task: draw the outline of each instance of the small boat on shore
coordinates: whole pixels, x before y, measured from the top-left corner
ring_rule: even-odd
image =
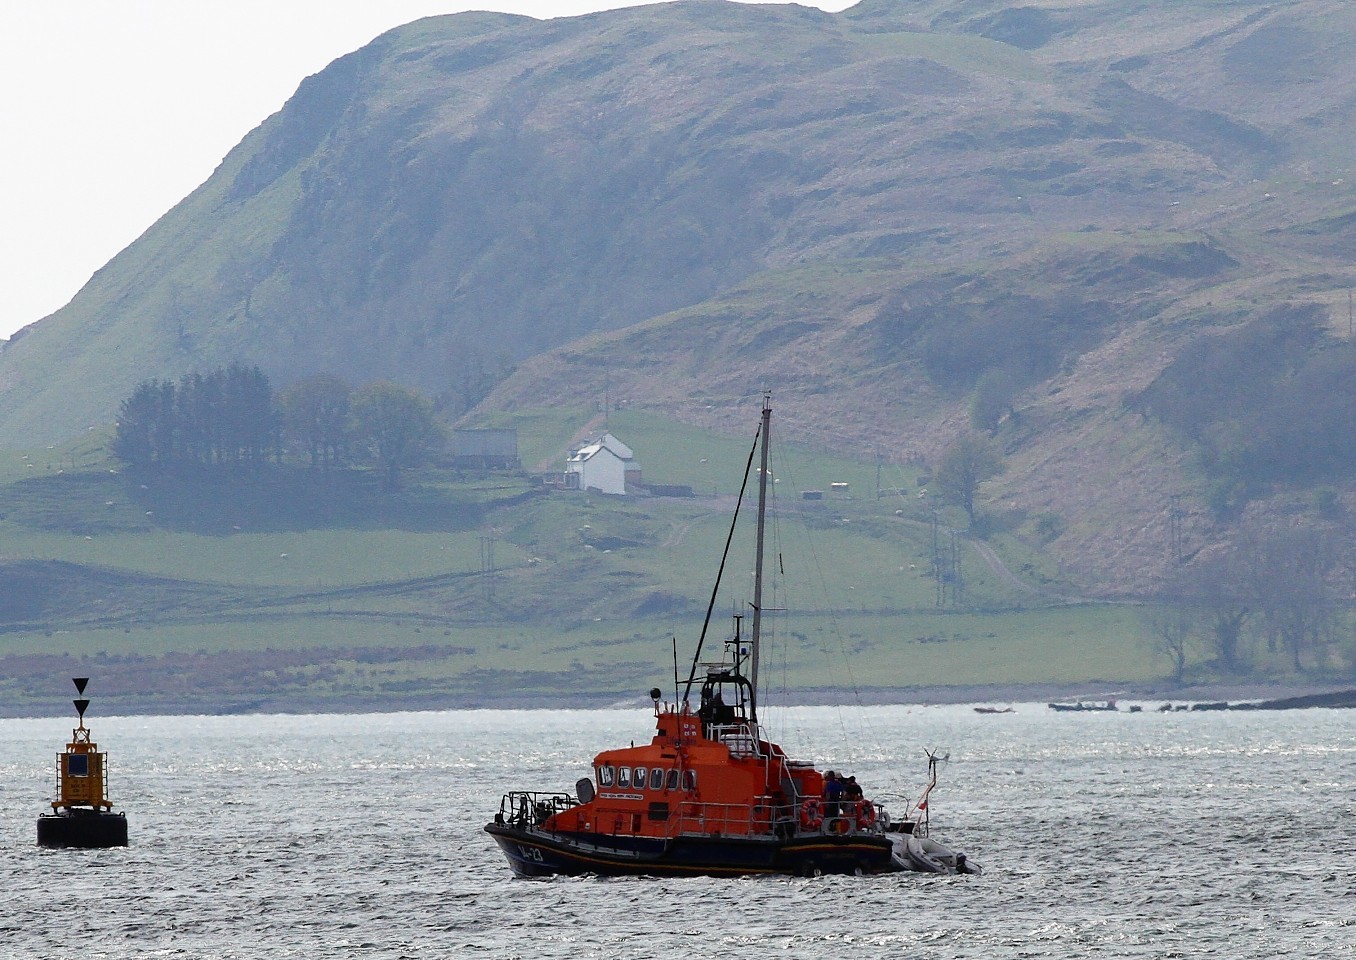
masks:
[[[1118,710],[1117,702],[1113,699],[1102,701],[1052,702],[1048,704],[1049,709],[1059,712],[1113,712]]]
[[[1008,714],[1016,712],[1011,706],[1002,708],[989,706],[974,706],[975,713],[986,714]]]
[[[595,756],[590,774],[576,781],[574,793],[514,791],[504,794],[497,814],[484,828],[496,841],[516,876],[527,878],[585,874],[618,875],[875,874],[909,870],[936,873],[978,873],[976,864],[927,835],[928,796],[936,781],[936,761],[930,758],[930,780],[908,818],[894,823],[883,806],[865,797],[853,779],[794,758],[771,739],[759,720],[758,686],[771,405],[765,396],[760,427],[750,454],[739,496],[742,505],[756,454],[760,451],[751,633],[745,638],[740,615],[719,659],[702,663],[701,652],[716,597],[714,590],[685,685],[678,678],[676,646],[674,699],[666,702],[659,687],[651,690],[656,730],[649,743],[605,750]],[[724,571],[735,527],[732,523],[720,569]],[[695,708],[689,699],[694,687],[699,695]]]
[[[56,797],[51,803],[52,812],[41,814],[37,822],[37,844],[46,847],[103,848],[128,845],[128,828],[125,814],[112,812],[112,803],[108,798],[108,774],[107,753],[99,751],[83,718],[90,701],[82,696],[73,701],[78,713],[79,721],[65,750],[56,757]],[[73,678],[78,693],[83,695],[88,678]]]

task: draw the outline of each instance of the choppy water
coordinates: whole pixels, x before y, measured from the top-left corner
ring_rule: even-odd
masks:
[[[924,782],[924,745],[951,752],[932,804],[934,832],[984,865],[982,877],[875,877],[516,881],[482,827],[508,788],[569,789],[598,749],[650,737],[648,710],[569,712],[487,711],[308,717],[99,717],[90,719],[95,738],[111,755],[113,800],[129,814],[131,847],[104,851],[48,851],[35,846],[35,820],[51,791],[53,759],[73,724],[58,720],[0,720],[0,955],[19,958],[556,957],[944,957],[951,958],[1202,957],[1356,957],[1356,711],[1320,710],[1269,713],[1053,714],[1040,705],[1019,705],[1015,714],[983,716],[966,707],[798,708],[782,712],[771,728],[792,754],[845,769],[898,812]]]

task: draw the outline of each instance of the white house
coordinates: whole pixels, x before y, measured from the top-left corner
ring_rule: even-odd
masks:
[[[640,466],[635,462],[633,451],[608,432],[601,437],[589,442],[575,451],[567,460],[564,480],[566,489],[593,490],[607,494],[624,495],[628,483],[634,484],[640,481]]]

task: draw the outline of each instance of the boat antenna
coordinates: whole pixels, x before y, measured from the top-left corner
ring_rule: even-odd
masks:
[[[675,710],[678,702],[679,672],[676,633],[672,637],[673,659],[675,690]]]
[[[766,390],[763,395],[763,404],[760,431],[762,435],[755,559],[755,568],[750,670],[750,720],[757,722],[757,699],[761,630],[765,519],[769,468],[769,452],[771,409],[771,394]]]
[[[689,700],[691,687],[694,682],[698,665],[714,607],[729,554],[744,495],[746,491],[755,453],[757,453],[759,440],[762,434],[762,423],[755,436],[747,461],[743,481],[741,485],[721,561],[706,613],[701,632],[683,693],[684,703]]]

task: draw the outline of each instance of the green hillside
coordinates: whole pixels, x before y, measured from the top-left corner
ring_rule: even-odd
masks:
[[[0,344],[0,638],[32,661],[10,662],[12,678],[67,672],[59,654],[99,652],[148,689],[166,669],[134,659],[140,643],[207,685],[261,672],[228,652],[253,650],[288,673],[268,688],[333,701],[376,694],[489,696],[569,685],[606,699],[653,672],[655,643],[694,626],[714,562],[745,430],[764,390],[776,396],[779,435],[798,447],[777,488],[787,514],[816,534],[809,560],[788,563],[788,605],[816,622],[785,660],[797,687],[819,682],[803,653],[839,629],[871,676],[889,685],[972,674],[1148,677],[1165,671],[1127,610],[1183,596],[1248,601],[1194,632],[1228,653],[1230,615],[1244,616],[1254,667],[1323,677],[1349,674],[1356,474],[1350,252],[1356,237],[1356,65],[1347,48],[1356,9],[1340,0],[1033,1],[867,0],[837,15],[791,5],[682,1],[547,21],[481,12],[429,18],[391,31],[304,81],[283,109],[246,135],[206,182],[97,273],[68,306]],[[548,494],[527,476],[473,478],[426,467],[396,496],[363,469],[341,470],[322,486],[295,463],[191,485],[124,473],[102,450],[134,386],[233,365],[258,365],[278,391],[317,372],[419,388],[446,425],[516,427],[527,473],[550,468],[608,412],[654,482],[692,487],[694,498],[599,501]],[[931,500],[916,495],[960,439],[981,435],[1002,460],[973,517],[943,511],[939,527],[963,530],[964,612],[936,611]],[[1025,654],[955,655],[1025,636]],[[885,638],[932,638],[896,658]],[[852,499],[798,497],[843,482]],[[637,672],[582,670],[610,657]],[[1310,571],[1309,585],[1257,573]],[[1282,609],[1296,595],[1318,598],[1304,611]],[[1059,637],[1098,654],[1085,665]]]
[[[692,654],[726,534],[747,444],[640,413],[623,411],[611,418],[609,428],[634,438],[638,458],[654,481],[693,486],[694,498],[616,497],[545,491],[524,476],[465,476],[428,466],[395,495],[368,496],[361,472],[328,482],[333,509],[327,519],[314,518],[315,478],[286,467],[222,483],[142,482],[91,451],[53,450],[50,463],[6,455],[0,467],[0,493],[8,505],[0,521],[0,658],[7,711],[43,710],[53,678],[84,669],[99,675],[104,698],[119,709],[267,708],[351,709],[363,704],[456,704],[544,700],[569,695],[600,703],[631,697],[670,676],[673,636],[684,658]],[[1109,607],[1060,605],[1002,579],[969,545],[961,548],[964,602],[940,605],[932,571],[933,509],[917,494],[917,472],[794,447],[774,461],[776,517],[770,540],[779,574],[772,602],[774,684],[795,692],[843,686],[875,691],[1018,681],[1033,683],[1152,677],[1158,671],[1125,614]],[[715,633],[728,636],[730,614],[748,602],[747,574],[733,574],[715,606]],[[1015,539],[995,540],[1010,564],[1039,585],[1039,558]],[[752,548],[738,540],[731,571],[749,570]],[[803,490],[828,491],[824,500],[803,500]],[[525,427],[554,419],[528,414]],[[890,486],[877,498],[876,473]]]

